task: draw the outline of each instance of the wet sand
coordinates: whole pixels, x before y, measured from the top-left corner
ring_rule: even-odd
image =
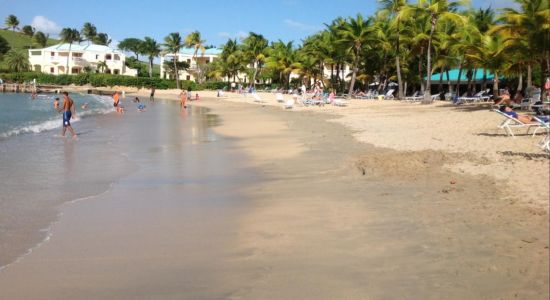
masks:
[[[166,139],[143,142],[151,134],[145,121],[120,126],[122,132],[135,131],[132,139],[119,141],[130,149],[128,157],[139,165],[139,170],[116,183],[106,194],[63,207],[63,218],[54,226],[52,239],[17,263],[0,272],[0,296],[10,299],[84,298],[89,299],[392,299],[548,299],[548,214],[538,214],[508,201],[492,178],[453,173],[442,166],[451,158],[443,151],[398,152],[357,142],[350,130],[320,114],[283,112],[278,108],[210,100],[191,104],[206,106],[219,116],[214,138],[194,153],[174,142],[184,131],[174,130],[173,123],[165,122]],[[179,182],[190,176],[180,168],[200,173],[207,184]],[[203,151],[212,145],[228,156],[214,160]],[[212,177],[221,179],[211,186]],[[194,200],[181,202],[189,196]]]

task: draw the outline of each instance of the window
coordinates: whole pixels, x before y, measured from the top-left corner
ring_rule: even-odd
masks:
[[[55,72],[54,67],[50,67],[50,73],[54,74],[53,73]]]
[[[114,54],[114,60],[120,60],[120,56],[118,54]]]
[[[106,60],[111,60],[112,59],[112,55],[110,54],[106,54],[105,57]]]
[[[73,52],[72,55],[74,57],[82,57],[83,53],[77,53]]]
[[[189,59],[187,59],[187,63],[189,63],[190,65],[191,61],[190,59]]]
[[[114,71],[114,75],[115,73],[116,75],[120,74],[120,73],[119,69],[114,69],[113,73]]]
[[[190,75],[187,75],[186,78],[186,80],[191,80]]]
[[[42,52],[40,51],[31,51],[31,55],[35,56],[40,55],[41,55]]]
[[[99,55],[97,53],[95,56],[96,61],[98,58],[99,60]]]
[[[210,62],[211,61],[207,58],[205,61],[206,64],[209,64]]]
[[[55,52],[50,52],[50,53],[52,57],[55,56]]]

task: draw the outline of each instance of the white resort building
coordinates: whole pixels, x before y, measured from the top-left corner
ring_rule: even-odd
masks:
[[[85,45],[76,44],[72,44],[69,52],[69,43],[55,45],[41,49],[29,49],[29,62],[33,70],[56,75],[63,74],[78,74],[84,72],[86,68],[95,73],[100,73],[117,74],[131,76],[137,76],[137,70],[129,68],[125,66],[125,54],[118,50],[102,45],[89,44]],[[68,60],[68,68],[66,71],[67,65]]]
[[[189,80],[196,81],[196,76],[198,69],[198,64],[208,64],[214,61],[221,54],[222,50],[217,48],[206,49],[204,53],[199,50],[195,59],[193,59],[193,55],[196,49],[193,48],[182,48],[177,55],[177,59],[179,62],[186,61],[190,66],[188,70],[179,70],[179,80]],[[170,73],[164,67],[164,61],[173,62],[174,53],[168,53],[161,56],[160,63],[160,77],[167,79],[173,79]]]

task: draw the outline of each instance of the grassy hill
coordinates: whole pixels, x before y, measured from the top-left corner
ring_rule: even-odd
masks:
[[[16,31],[14,32],[10,30],[6,30],[0,29],[0,36],[7,40],[11,48],[17,50],[26,50],[30,48],[35,48],[39,47],[32,42],[32,38],[22,33]],[[48,46],[53,45],[59,43],[59,41],[54,39],[48,39]],[[6,69],[3,60],[0,64],[0,69]],[[22,51],[27,55],[28,55],[28,51]]]

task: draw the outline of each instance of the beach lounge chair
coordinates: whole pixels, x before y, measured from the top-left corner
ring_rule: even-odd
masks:
[[[393,94],[395,91],[395,89],[390,89],[384,96],[384,100],[393,100],[394,98]]]
[[[284,108],[287,109],[292,109],[294,105],[294,101],[293,99],[289,99],[289,101],[288,99],[284,105]]]
[[[529,134],[530,129],[534,127],[535,129],[533,136],[535,135],[538,129],[543,128],[543,126],[540,122],[530,123],[524,123],[513,117],[509,115],[504,113],[497,109],[492,110],[505,118],[504,121],[497,127],[504,129],[508,136],[510,136],[515,137],[515,136],[512,130],[514,128],[526,128],[527,130],[527,134]]]
[[[261,103],[265,103],[265,102],[257,93],[253,93],[254,102]]]
[[[284,102],[284,97],[282,93],[276,93],[276,98],[277,102],[282,103]]]
[[[334,106],[338,106],[343,107],[348,105],[348,102],[346,100],[337,98],[338,99],[334,99],[333,104]]]
[[[411,96],[405,98],[406,101],[414,102],[417,101],[421,101],[424,97],[422,93],[418,91]]]
[[[546,133],[543,138],[539,143],[540,147],[545,151],[549,153],[550,153],[550,122],[546,122],[540,117],[534,117],[535,120],[541,124],[541,129],[545,129]]]

